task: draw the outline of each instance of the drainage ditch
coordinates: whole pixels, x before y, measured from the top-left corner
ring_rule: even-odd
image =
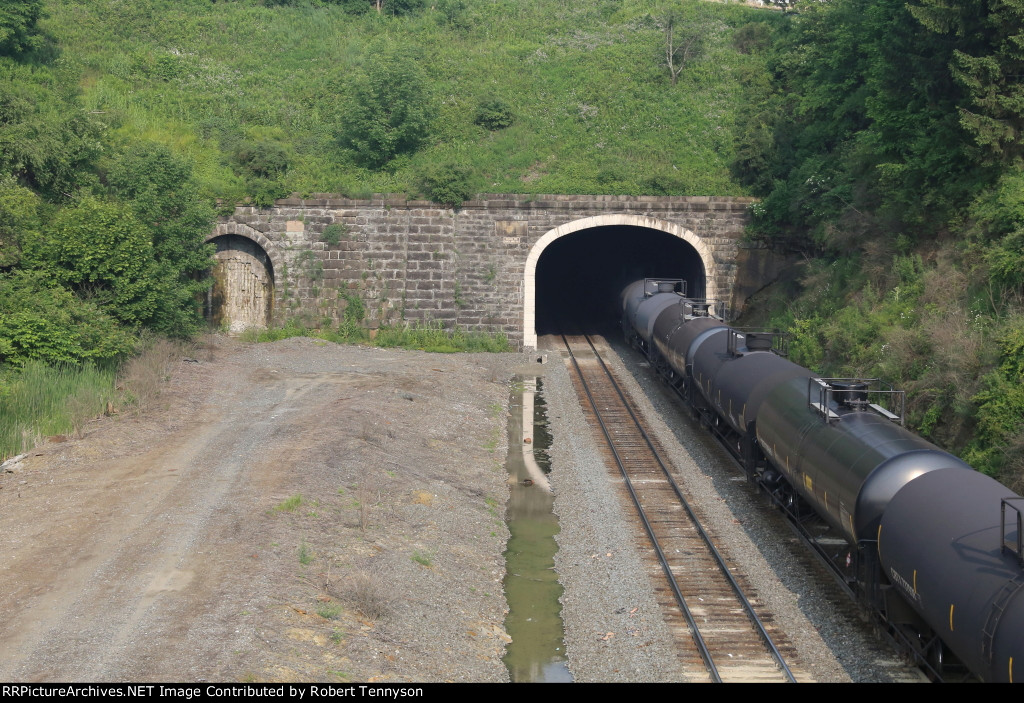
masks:
[[[547,454],[551,442],[545,405],[541,393],[542,381],[535,377],[517,377],[510,409],[507,467],[512,485],[506,515],[510,536],[506,550],[506,573],[504,588],[509,611],[505,621],[506,631],[511,638],[504,659],[512,682],[572,682],[572,676],[567,667],[560,599],[563,591],[554,568],[554,556],[557,550],[555,536],[559,531],[558,521],[552,510],[554,498],[549,483],[550,462]]]

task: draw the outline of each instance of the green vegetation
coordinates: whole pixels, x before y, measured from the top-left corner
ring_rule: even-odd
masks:
[[[154,140],[193,162],[204,196],[261,202],[285,192],[400,192],[421,195],[421,176],[432,163],[473,164],[472,185],[493,192],[650,194],[652,178],[670,195],[743,194],[728,172],[734,149],[729,126],[742,101],[741,82],[764,71],[760,54],[738,52],[731,37],[751,20],[777,24],[783,15],[735,5],[678,1],[603,0],[554,3],[538,0],[448,0],[436,3],[387,1],[378,14],[370,2],[141,1],[65,0],[46,3],[50,16],[42,25],[63,51],[67,85],[80,85],[82,106],[127,140]],[[663,21],[669,9],[678,8],[704,28],[701,54],[690,59],[674,86],[665,66]],[[595,174],[603,169],[615,171],[614,186],[598,183]]]
[[[42,43],[36,22],[43,16],[43,0],[5,0],[4,6],[0,6],[0,55],[18,55],[38,46]]]
[[[701,50],[673,84],[663,66],[663,18],[681,3],[614,0],[552,4],[538,0],[247,0],[227,1],[8,0],[0,11],[0,397],[13,398],[23,369],[40,361],[57,377],[98,367],[112,369],[139,352],[153,333],[184,340],[202,328],[198,302],[210,285],[211,250],[203,242],[216,214],[243,200],[262,205],[290,192],[404,192],[456,206],[479,191],[741,194],[728,170],[734,147],[727,127],[740,104],[742,77],[763,74],[763,59],[735,49],[730,35],[761,14],[744,7],[683,5],[708,28]],[[508,349],[505,338],[445,331],[429,325],[381,329],[375,343],[440,351]],[[156,358],[128,369],[135,390],[119,399],[140,409],[154,394],[166,363]],[[338,326],[314,334],[335,341],[365,341],[365,305],[355,296],[345,296],[345,312]],[[51,420],[29,421],[19,410],[19,432],[37,435]],[[349,233],[337,226],[324,232],[323,242],[337,247]],[[296,323],[262,338],[311,333]],[[322,276],[309,261],[311,279]]]
[[[100,367],[90,363],[80,366],[63,364],[51,366],[38,361],[28,361],[21,369],[0,375],[0,459],[15,455],[32,447],[45,436],[79,433],[83,422],[104,413],[107,403],[120,399],[115,387],[115,373],[113,369]]]
[[[274,510],[278,512],[293,512],[299,508],[303,503],[304,501],[301,495],[294,495],[275,506]]]
[[[244,201],[264,205],[290,192],[407,193],[455,206],[479,192],[761,196],[750,236],[778,251],[798,252],[806,262],[768,302],[767,317],[793,332],[793,358],[829,373],[881,376],[909,390],[911,426],[1015,488],[1024,488],[1024,351],[1024,111],[1019,77],[1024,69],[1024,1],[838,0],[799,3],[794,13],[691,0],[437,0],[137,0],[9,0],[0,6],[0,400],[7,403],[43,364],[54,377],[116,367],[153,334],[186,339],[202,326],[196,299],[209,287],[210,250],[202,243],[216,213]],[[373,343],[443,351],[507,348],[507,340],[413,325],[378,330]],[[257,335],[262,340],[303,334],[340,342],[366,342],[364,303],[344,294],[343,320],[311,330],[297,322]],[[326,229],[322,241],[336,248],[349,234],[340,227]],[[13,434],[28,436],[50,421],[21,420]],[[324,276],[308,261],[310,279]],[[64,406],[79,392],[67,386]]]
[[[335,601],[326,602],[318,606],[317,610],[317,614],[328,620],[335,620],[339,618],[343,612],[343,608],[341,604]],[[336,642],[340,640],[344,633],[338,635],[337,640],[334,635],[338,630],[336,629],[332,634],[332,640]]]
[[[918,431],[1016,489],[1024,488],[1024,355],[1024,181],[1020,71],[1023,66],[1024,1],[1014,0],[995,4],[974,0],[953,4],[937,0],[832,0],[826,3],[802,3],[789,23],[733,35],[767,55],[773,80],[747,83],[748,100],[741,111],[734,174],[764,200],[756,208],[752,236],[776,249],[801,252],[807,259],[796,278],[765,302],[772,322],[791,331],[793,359],[830,375],[879,376],[907,389],[909,423]]]
[[[343,320],[335,327],[328,325],[318,328],[305,327],[297,320],[292,319],[284,326],[261,330],[252,330],[241,335],[244,340],[258,342],[270,342],[300,336],[321,339],[342,344],[370,344],[382,347],[394,347],[440,353],[473,352],[506,352],[512,349],[505,334],[493,334],[481,332],[467,332],[459,329],[446,330],[439,324],[408,324],[380,328],[372,341],[368,330],[350,320]]]

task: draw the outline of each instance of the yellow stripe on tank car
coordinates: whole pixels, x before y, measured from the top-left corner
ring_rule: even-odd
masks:
[[[804,479],[805,487],[807,491],[813,494],[813,480],[810,475],[804,474]]]
[[[1011,656],[1008,663],[1008,673],[1009,683],[1013,683],[1013,657]]]
[[[954,604],[951,603],[949,613],[949,625],[950,631],[954,631],[953,619],[954,615]],[[916,592],[916,587],[915,590]]]

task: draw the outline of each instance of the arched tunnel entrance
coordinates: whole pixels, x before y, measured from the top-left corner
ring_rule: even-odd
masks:
[[[252,328],[262,329],[268,326],[273,311],[274,289],[274,276],[273,265],[266,251],[257,243],[246,237],[228,233],[208,240],[216,245],[215,263],[211,272],[214,282],[208,294],[206,308],[207,319],[215,326],[225,327],[231,332],[239,332]]]
[[[700,252],[689,242],[676,233],[636,225],[605,225],[576,230],[551,241],[540,254],[535,271],[535,329],[537,335],[556,333],[571,325],[587,332],[605,332],[617,324],[620,313],[619,294],[628,283],[644,277],[683,278],[687,283],[687,294],[693,297],[706,297],[707,270]]]

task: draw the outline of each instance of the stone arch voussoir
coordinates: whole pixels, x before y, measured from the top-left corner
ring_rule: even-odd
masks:
[[[701,259],[705,273],[705,290],[715,290],[714,284],[717,279],[716,264],[710,248],[701,238],[685,227],[671,222],[641,215],[617,214],[611,214],[585,218],[566,223],[550,230],[541,237],[532,248],[527,257],[524,270],[523,331],[523,346],[529,348],[537,348],[536,321],[536,269],[540,258],[546,248],[556,240],[564,236],[587,229],[608,226],[632,226],[661,231],[680,238],[694,247]]]
[[[234,222],[218,223],[213,233],[207,236],[205,241],[209,242],[220,236],[233,235],[239,236],[249,239],[260,246],[267,254],[274,268],[273,275],[278,276],[283,270],[284,259],[272,242],[267,237],[257,230],[246,225]]]

